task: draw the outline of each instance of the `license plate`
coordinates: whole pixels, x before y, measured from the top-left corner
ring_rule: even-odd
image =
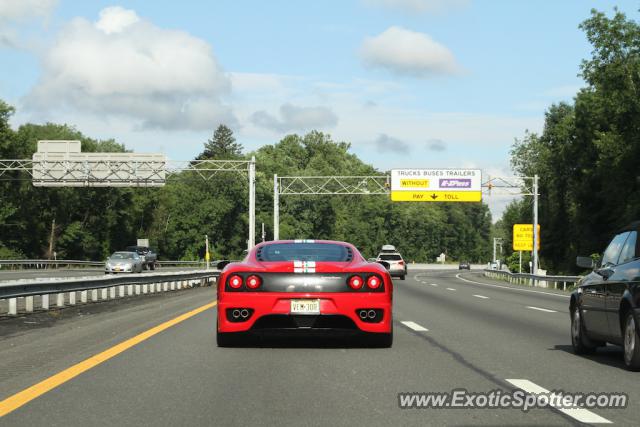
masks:
[[[290,312],[297,314],[320,314],[320,302],[319,298],[314,300],[291,300],[290,305]]]
[[[115,266],[114,271],[119,271],[122,269],[120,267],[116,267]]]

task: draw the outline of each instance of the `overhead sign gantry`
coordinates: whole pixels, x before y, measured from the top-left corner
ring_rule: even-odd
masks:
[[[482,198],[482,175],[480,169],[392,169],[391,174],[391,200],[401,202],[405,201],[416,202],[480,202]]]

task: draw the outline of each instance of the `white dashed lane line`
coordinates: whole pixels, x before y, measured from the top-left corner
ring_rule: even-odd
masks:
[[[411,321],[402,321],[401,323],[408,327],[409,328],[415,331],[420,331],[424,332],[429,330],[416,323]]]
[[[590,424],[609,424],[613,422],[596,414],[586,409],[580,408],[564,408],[556,404],[552,406],[561,412],[575,419],[580,422]],[[518,388],[530,394],[535,395],[543,393],[550,396],[551,395],[550,391],[526,379],[507,379],[505,380]],[[555,401],[560,400],[555,398],[553,400]]]
[[[432,283],[431,282],[430,286],[436,287],[440,286],[438,284]]]
[[[555,313],[558,311],[532,306],[526,306],[526,308],[539,311],[550,313]]]
[[[454,288],[446,288],[447,290],[452,291],[456,291],[456,289]]]
[[[504,286],[486,283],[479,282],[461,277],[460,273],[455,275],[456,278],[463,281],[479,285],[510,290],[518,292],[523,292],[541,294],[554,296],[562,298],[570,298],[570,295],[565,295],[561,294],[542,291],[533,290],[529,289],[524,289],[508,286]]]
[[[477,298],[484,299],[488,299],[490,298],[482,295],[474,295],[472,296]]]

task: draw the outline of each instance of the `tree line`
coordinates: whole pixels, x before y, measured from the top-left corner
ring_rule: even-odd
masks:
[[[212,258],[241,258],[246,247],[248,224],[248,186],[246,178],[233,173],[219,173],[207,181],[193,173],[183,172],[169,179],[163,188],[51,188],[33,187],[26,174],[8,171],[0,180],[0,258],[49,258],[51,246],[59,259],[104,259],[113,251],[135,243],[136,238],[148,238],[162,259],[196,260],[204,258],[204,234],[210,236]],[[485,204],[392,203],[387,196],[289,196],[281,199],[280,238],[309,238],[352,241],[367,257],[374,257],[383,244],[395,244],[408,261],[431,262],[443,251],[451,259],[466,259],[477,263],[488,260],[491,216]],[[350,144],[333,140],[329,135],[314,131],[304,135],[289,135],[275,143],[246,154],[228,127],[220,124],[195,160],[256,158],[256,229],[264,222],[268,240],[272,235],[273,213],[273,176],[318,175],[374,175],[382,173],[350,152]],[[35,151],[37,140],[54,139],[81,140],[82,152],[124,152],[127,148],[113,140],[97,140],[86,136],[72,126],[57,124],[24,124],[14,131],[8,124],[14,109],[0,100],[0,158],[29,159]]]
[[[572,103],[563,102],[550,106],[546,112],[542,133],[527,133],[514,144],[511,154],[512,167],[517,174],[524,176],[540,175],[539,221],[541,225],[541,266],[553,272],[576,272],[575,255],[589,255],[602,252],[615,231],[632,221],[640,219],[640,64],[640,25],[618,10],[611,17],[592,9],[591,16],[580,25],[592,47],[591,57],[581,61],[580,74],[586,85],[575,96]],[[511,204],[496,225],[496,233],[505,238],[505,249],[511,252],[511,228],[514,223],[532,223],[531,197]],[[510,261],[514,261],[517,254],[511,254]]]

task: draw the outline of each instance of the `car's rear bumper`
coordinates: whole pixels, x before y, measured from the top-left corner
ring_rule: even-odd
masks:
[[[235,293],[223,292],[218,301],[218,332],[266,331],[326,333],[337,332],[368,332],[387,333],[391,332],[392,318],[392,306],[389,294],[385,293],[320,293],[312,294],[272,293]],[[320,299],[320,315],[311,315],[291,314],[291,299]],[[253,311],[247,321],[231,321],[227,316],[227,309],[244,308]],[[366,322],[360,319],[357,312],[363,309],[381,310],[380,321]]]
[[[389,270],[389,274],[392,276],[401,276],[406,275],[406,269],[403,267],[394,267],[392,266]]]

